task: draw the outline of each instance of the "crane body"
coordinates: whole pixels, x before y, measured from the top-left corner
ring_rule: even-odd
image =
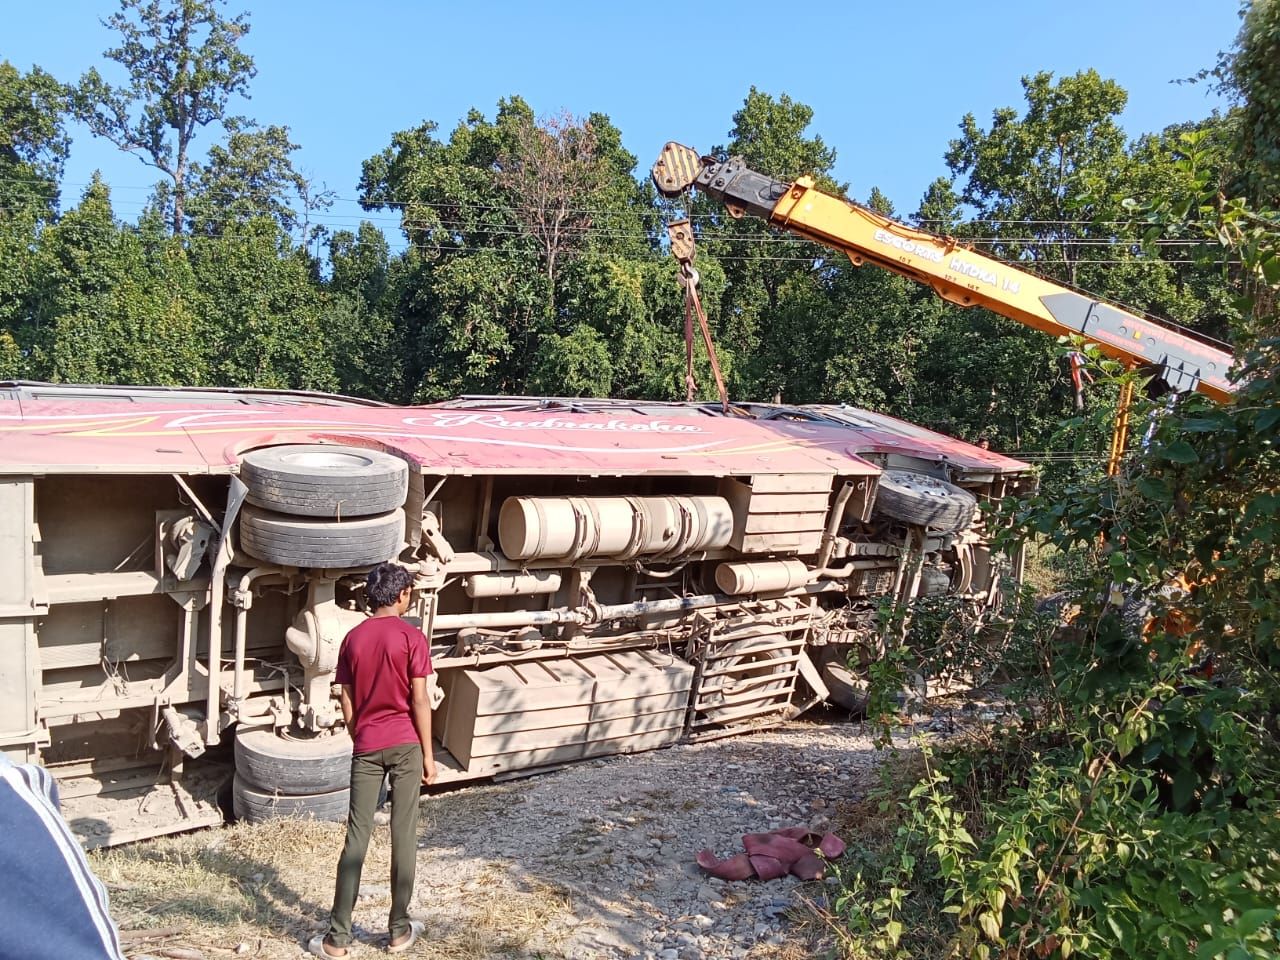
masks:
[[[721,161],[701,157],[691,148],[668,142],[651,173],[659,193],[674,198],[692,187],[723,202],[732,216],[753,215],[795,235],[844,253],[856,265],[872,263],[927,285],[948,302],[964,307],[980,306],[1053,336],[1081,336],[1105,354],[1132,366],[1147,369],[1172,392],[1198,391],[1224,402],[1235,389],[1228,376],[1234,358],[1230,352],[961,245],[957,240],[925,232],[897,222],[874,211],[818,189],[813,179],[806,176],[787,183],[749,169],[740,157]]]

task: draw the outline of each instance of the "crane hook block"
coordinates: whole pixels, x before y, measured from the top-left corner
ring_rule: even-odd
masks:
[[[687,218],[671,222],[667,229],[671,247],[671,253],[680,264],[692,264],[695,258],[695,242],[691,223]]]
[[[699,154],[691,148],[670,140],[665,144],[658,159],[651,169],[651,177],[656,188],[661,195],[669,198],[678,196],[691,187],[703,169],[703,161]]]

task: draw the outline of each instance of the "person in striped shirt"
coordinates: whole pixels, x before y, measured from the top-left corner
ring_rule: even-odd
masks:
[[[39,960],[123,960],[117,930],[110,917],[106,890],[90,870],[83,851],[60,814],[57,787],[50,773],[40,766],[14,763],[0,751],[0,905],[0,916],[5,924],[0,956]]]

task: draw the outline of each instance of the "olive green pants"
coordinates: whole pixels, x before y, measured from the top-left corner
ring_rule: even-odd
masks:
[[[415,883],[418,815],[423,769],[422,747],[415,743],[354,755],[351,762],[349,810],[345,843],[338,865],[328,942],[334,947],[348,947],[352,938],[352,913],[359,891],[361,876],[383,779],[389,773],[392,794],[391,829],[391,881],[392,899],[388,929],[393,940],[410,932],[409,906]]]

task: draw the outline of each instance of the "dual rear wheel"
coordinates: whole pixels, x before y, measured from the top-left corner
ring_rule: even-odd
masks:
[[[293,567],[327,569],[368,566],[393,558],[399,551],[405,533],[404,505],[408,489],[408,463],[385,452],[356,447],[307,444],[279,446],[250,451],[243,456],[239,475],[248,488],[247,504],[241,512],[239,542],[243,552],[258,560]]]
[[[396,557],[404,539],[409,467],[403,459],[384,452],[351,446],[297,444],[249,450],[241,459],[240,476],[248,490],[239,521],[239,548],[251,558],[266,563],[308,569],[340,569],[370,566]],[[347,816],[352,743],[345,731],[310,738],[279,736],[271,728],[239,727],[236,736],[232,806],[235,818],[253,822],[288,817],[338,821]]]
[[[269,728],[241,727],[237,730],[235,748],[235,774],[232,790],[233,811],[236,818],[252,823],[285,817],[337,821],[346,817],[349,803],[349,782],[352,745],[350,737],[344,732],[308,739],[279,736]]]

